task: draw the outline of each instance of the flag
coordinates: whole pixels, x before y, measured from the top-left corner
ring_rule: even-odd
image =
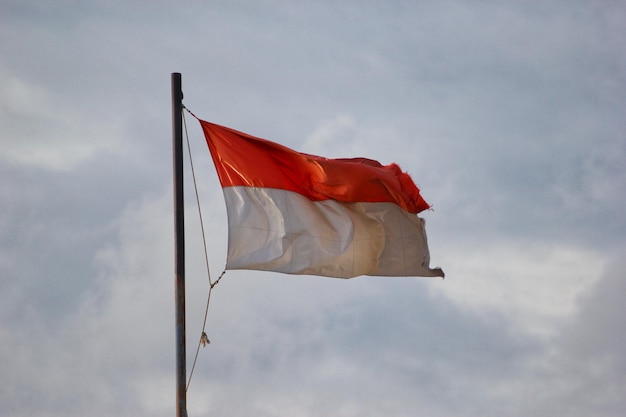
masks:
[[[429,208],[412,179],[395,164],[385,165],[367,158],[331,159],[297,152],[284,146],[199,119],[223,190],[227,211],[229,237],[226,269],[249,269],[344,278],[363,275],[444,277],[442,269],[429,267],[430,259],[423,219],[416,214]]]

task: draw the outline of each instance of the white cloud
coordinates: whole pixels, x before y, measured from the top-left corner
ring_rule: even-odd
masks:
[[[451,300],[464,309],[469,309],[481,315],[495,315],[505,317],[522,331],[532,335],[548,337],[559,331],[562,322],[580,310],[580,299],[602,276],[607,260],[602,253],[584,249],[548,246],[544,244],[514,243],[499,242],[495,244],[439,248],[440,258],[446,266],[448,285],[435,287],[440,296]]]
[[[197,115],[304,151],[334,157],[362,156],[399,164],[414,177],[436,211],[425,213],[434,263],[446,269],[447,280],[361,278],[347,281],[230,270],[213,293],[208,332],[212,343],[202,351],[189,396],[191,414],[322,416],[326,415],[535,415],[623,415],[626,408],[618,388],[624,386],[622,310],[625,182],[623,134],[624,7],[617,3],[529,3],[395,2],[270,2],[265,5],[150,2],[57,2],[51,5],[9,1],[0,21],[3,60],[0,87],[0,273],[0,354],[0,414],[9,416],[84,415],[173,415],[174,406],[172,224],[169,191],[171,187],[169,72],[182,71],[186,103]],[[225,214],[221,193],[206,153],[195,159],[205,210],[210,261],[215,277],[225,260]],[[207,285],[194,207],[188,206],[188,326],[190,351],[194,350],[203,316]],[[192,142],[206,152],[198,127],[190,123]]]
[[[3,126],[3,134],[1,140],[3,151],[2,157],[13,162],[55,170],[69,171],[79,163],[86,161],[97,153],[118,150],[121,144],[122,132],[121,121],[109,119],[103,124],[91,117],[86,117],[75,103],[65,103],[42,87],[34,85],[3,70],[0,74],[0,122]]]

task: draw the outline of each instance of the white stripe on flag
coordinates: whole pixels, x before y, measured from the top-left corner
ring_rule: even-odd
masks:
[[[302,274],[349,278],[361,275],[443,277],[441,269],[431,269],[428,264],[430,260],[423,220],[392,203],[343,203],[333,200],[314,202],[295,192],[278,189],[238,186],[223,188],[228,213],[229,237],[227,269],[252,269],[273,271],[291,274]]]

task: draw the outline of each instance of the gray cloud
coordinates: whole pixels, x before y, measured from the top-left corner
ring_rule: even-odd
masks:
[[[609,2],[527,4],[523,2],[307,2],[286,1],[170,4],[166,2],[19,2],[5,3],[0,18],[0,149],[0,359],[0,414],[10,416],[86,415],[171,415],[174,411],[174,354],[169,73],[182,71],[186,105],[198,116],[308,152],[332,156],[363,156],[400,164],[416,181],[435,210],[426,214],[432,259],[449,273],[446,280],[359,278],[347,281],[230,270],[214,291],[207,330],[212,343],[202,350],[189,393],[190,415],[215,414],[271,416],[364,415],[581,415],[616,416],[624,413],[621,307],[626,183],[624,132],[625,65],[623,50],[625,7]],[[196,121],[187,119],[203,204],[213,277],[223,266],[226,242],[225,213],[221,193]],[[192,191],[188,187],[188,323],[190,356],[200,333],[207,287]]]

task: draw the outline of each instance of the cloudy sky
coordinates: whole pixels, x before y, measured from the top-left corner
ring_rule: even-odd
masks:
[[[207,329],[211,344],[202,349],[188,393],[189,416],[296,417],[339,416],[622,416],[626,414],[626,324],[623,297],[626,289],[626,7],[622,1],[282,1],[71,1],[1,0],[0,17],[0,415],[9,417],[90,416],[174,416],[175,385],[170,73],[182,72],[185,105],[200,117],[307,152],[332,157],[361,156],[399,164],[409,172],[434,210],[425,212],[432,262],[446,271],[446,279],[360,277],[350,280],[230,270],[212,293]],[[210,272],[214,279],[224,268],[227,239],[225,205],[198,123],[186,117],[209,245]],[[208,286],[190,172],[187,167],[187,256],[188,347],[191,360],[200,335]]]

